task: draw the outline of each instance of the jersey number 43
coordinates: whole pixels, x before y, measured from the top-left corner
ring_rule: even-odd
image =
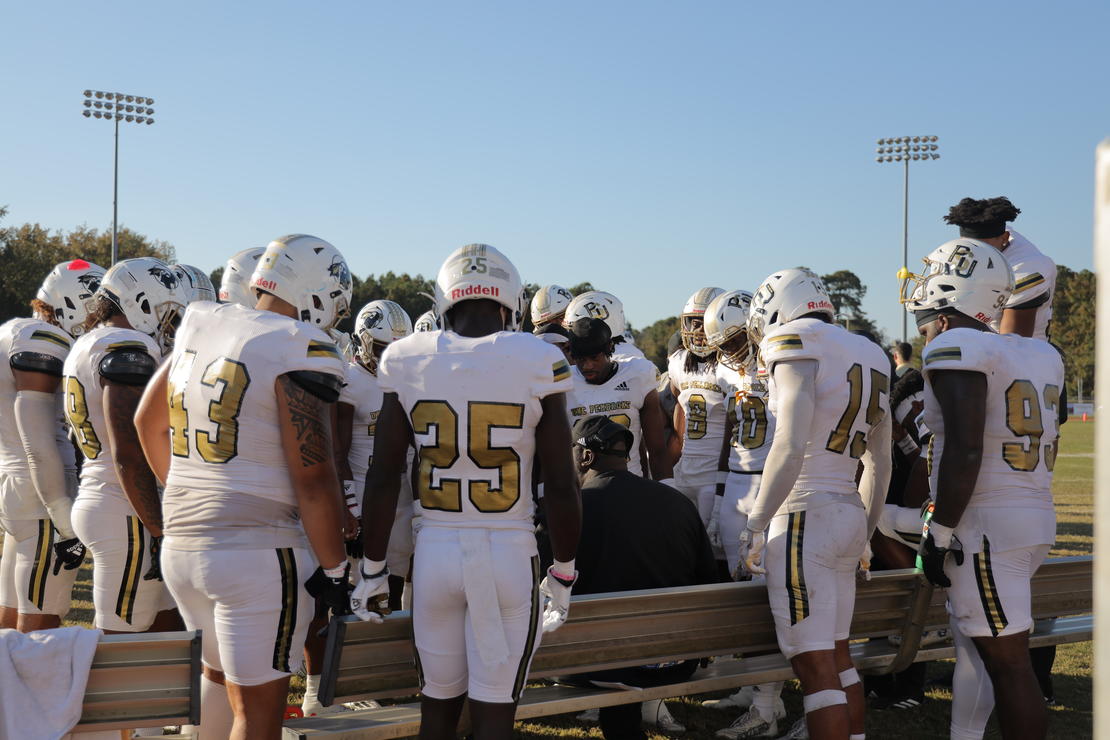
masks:
[[[204,400],[199,409],[187,409],[186,397],[196,356],[196,351],[186,350],[178,356],[168,378],[169,409],[172,453],[178,457],[190,457],[191,444],[202,461],[223,465],[237,456],[239,429],[238,418],[246,390],[250,383],[250,376],[243,363],[223,357],[218,358],[207,365],[199,380],[199,393],[191,395]],[[211,422],[210,429],[194,429],[198,416]]]

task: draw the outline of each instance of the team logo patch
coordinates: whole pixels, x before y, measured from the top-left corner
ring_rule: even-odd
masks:
[[[173,272],[160,266],[153,266],[148,269],[148,273],[160,282],[163,286],[169,290],[175,289],[178,284],[177,278]]]
[[[342,289],[347,290],[351,289],[352,281],[349,269],[345,261],[340,256],[335,256],[328,269],[329,275],[336,279]]]
[[[363,322],[363,328],[370,329],[377,327],[385,318],[384,313],[379,309],[375,307],[366,313]]]
[[[99,288],[103,274],[96,272],[89,272],[77,277],[77,282],[86,289],[88,295],[95,293]],[[88,297],[84,295],[80,297]]]

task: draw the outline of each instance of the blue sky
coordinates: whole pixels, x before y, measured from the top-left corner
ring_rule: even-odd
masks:
[[[620,296],[636,326],[677,313],[688,294],[705,285],[751,289],[776,268],[805,264],[821,272],[851,268],[870,288],[864,307],[889,331],[901,330],[895,273],[902,259],[901,167],[873,161],[877,136],[939,135],[942,159],[910,167],[910,264],[955,233],[940,218],[959,197],[1007,194],[1024,211],[1015,225],[1058,262],[1077,269],[1091,267],[1093,151],[1110,130],[1108,3],[934,3],[568,2],[362,3],[18,3],[6,8],[0,57],[6,113],[0,116],[0,203],[10,206],[9,223],[36,221],[54,228],[111,227],[112,126],[80,116],[82,89],[116,90],[155,97],[158,123],[121,131],[120,221],[177,246],[179,259],[212,270],[232,253],[289,232],[315,233],[340,247],[356,274],[407,271],[433,275],[449,251],[482,240],[506,251],[529,282],[572,284],[586,279]]]

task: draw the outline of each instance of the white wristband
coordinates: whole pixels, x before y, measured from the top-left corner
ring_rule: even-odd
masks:
[[[938,548],[946,549],[950,547],[954,533],[954,528],[947,527],[938,523],[934,519],[928,523],[928,533],[932,535],[934,542]]]
[[[575,566],[575,560],[572,560],[565,562],[555,560],[552,565],[551,570],[557,575],[567,578],[573,578],[576,573]]]
[[[364,557],[361,561],[360,566],[363,577],[372,577],[381,574],[386,568],[386,561],[375,561]]]

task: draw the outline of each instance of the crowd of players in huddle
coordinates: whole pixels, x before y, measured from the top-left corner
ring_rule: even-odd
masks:
[[[917,553],[928,580],[947,589],[957,655],[951,737],[980,739],[995,703],[1004,737],[1044,737],[1045,704],[1029,658],[1030,579],[1055,539],[1050,486],[1062,406],[1063,366],[1047,337],[1056,267],[1010,225],[1019,210],[1000,199],[961,201],[947,216],[961,236],[929,253],[921,275],[903,271],[903,300],[926,340],[920,372],[893,361],[873,340],[841,329],[821,278],[802,268],[776,271],[752,292],[704,287],[683,306],[679,339],[662,378],[628,336],[619,298],[597,290],[577,296],[548,284],[526,306],[517,269],[495,248],[475,243],[451,253],[436,276],[435,307],[413,324],[399,304],[378,299],[360,308],[349,338],[333,328],[349,312],[351,277],[340,251],[320,238],[296,234],[230,258],[218,294],[202,270],[149,258],[125,259],[107,271],[79,259],[56,266],[32,301],[33,315],[0,325],[0,522],[5,536],[0,572],[0,626],[29,631],[57,627],[68,610],[77,567],[92,553],[95,626],[108,632],[204,629],[201,737],[271,737],[279,733],[290,676],[307,657],[306,713],[318,713],[319,630],[330,612],[379,621],[390,605],[411,607],[423,688],[421,738],[452,737],[465,699],[477,738],[510,738],[514,709],[541,633],[559,628],[569,611],[581,517],[573,430],[602,415],[632,431],[628,470],[671,485],[696,506],[719,558],[735,579],[765,578],[781,647],[802,683],[805,715],[783,737],[863,738],[865,693],[847,652],[856,578],[869,570],[873,550],[886,567],[909,567]],[[782,684],[767,684],[706,704],[746,710],[718,736],[779,737]],[[541,582],[535,529],[538,507],[553,559]],[[534,331],[518,331],[529,309]]]

